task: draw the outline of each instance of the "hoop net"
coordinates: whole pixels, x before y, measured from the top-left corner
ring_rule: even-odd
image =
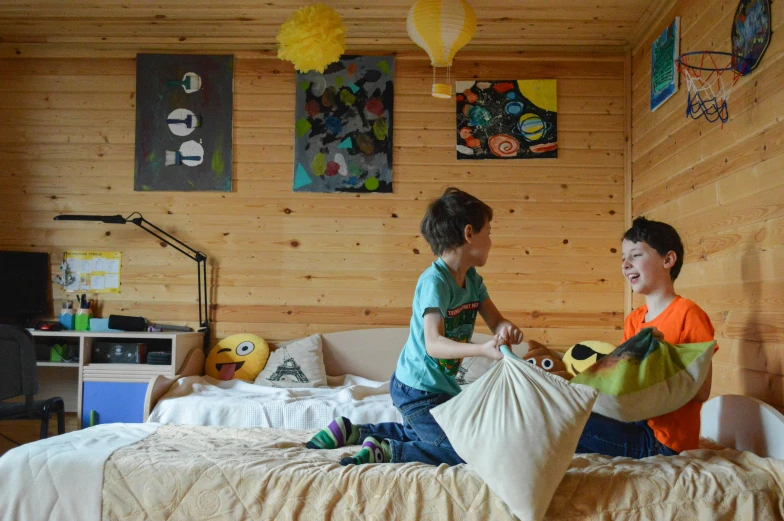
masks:
[[[703,52],[692,52],[683,54],[676,60],[678,70],[686,79],[688,96],[686,114],[694,119],[704,117],[710,122],[721,121],[722,125],[728,120],[729,116],[727,104],[734,86],[742,75],[738,63],[746,59],[728,53],[705,51]]]

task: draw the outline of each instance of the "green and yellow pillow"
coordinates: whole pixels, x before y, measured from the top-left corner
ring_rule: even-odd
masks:
[[[570,381],[599,390],[599,395],[593,407],[594,412],[624,422],[639,421],[669,413],[685,405],[697,394],[709,371],[716,341],[688,344],[673,345],[653,337],[651,328],[643,330],[607,354],[599,354],[596,362],[585,368]],[[573,346],[564,357],[565,362],[574,358]]]

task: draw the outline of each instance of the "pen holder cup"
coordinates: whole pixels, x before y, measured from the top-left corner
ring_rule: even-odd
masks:
[[[79,312],[74,317],[74,330],[79,331],[89,331],[89,322],[91,315],[87,313],[83,313]]]
[[[62,313],[59,317],[59,321],[62,326],[67,330],[74,330],[74,319],[75,315],[70,313]]]

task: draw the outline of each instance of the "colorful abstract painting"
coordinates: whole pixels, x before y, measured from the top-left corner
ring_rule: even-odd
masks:
[[[138,54],[137,58],[136,129],[134,191],[232,191],[232,127],[234,59],[229,55],[178,55]]]
[[[678,90],[678,82],[677,59],[679,55],[679,16],[671,23],[652,44],[651,53],[651,81],[650,110],[654,111]]]
[[[392,192],[392,135],[394,56],[347,56],[327,68],[323,74],[313,71],[303,74],[298,72],[295,114],[295,133],[293,190],[297,192]]]
[[[557,157],[557,80],[508,80],[504,81],[456,81],[456,97],[457,159],[528,159]]]

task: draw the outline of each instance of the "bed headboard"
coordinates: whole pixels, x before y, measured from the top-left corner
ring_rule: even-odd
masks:
[[[763,457],[770,457],[784,460],[784,415],[768,404],[752,397],[737,395],[722,395],[710,399],[703,405],[701,415],[701,436],[722,446],[742,451],[749,451]]]
[[[330,375],[354,374],[375,380],[384,381],[389,379],[396,366],[399,355],[408,337],[409,328],[375,328],[364,330],[355,330],[322,334],[324,345],[323,351],[326,373]],[[475,343],[484,342],[490,339],[490,335],[475,333],[472,340]],[[526,352],[527,344],[520,348],[514,348],[517,353]]]

